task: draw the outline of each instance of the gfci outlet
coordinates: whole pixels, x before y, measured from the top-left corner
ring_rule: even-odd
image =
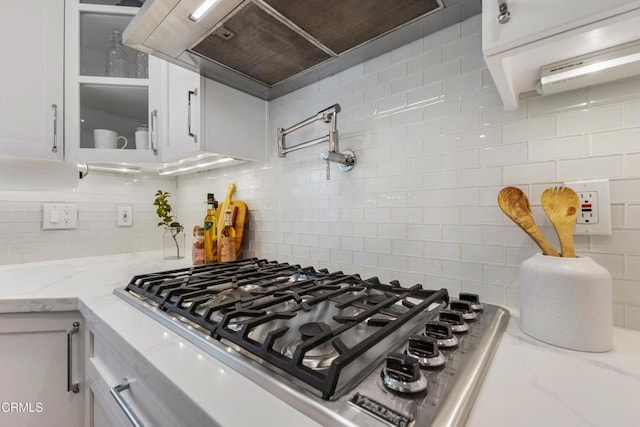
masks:
[[[132,226],[133,222],[133,217],[132,206],[118,206],[118,213],[117,222],[118,226],[123,227],[127,227]]]
[[[78,215],[77,212],[77,204],[43,203],[43,229],[73,229],[77,228]]]
[[[573,189],[577,194],[579,198],[579,209],[576,219],[576,224],[574,234],[579,235],[611,235],[611,209],[609,180],[606,179],[602,180],[565,182],[564,185]]]

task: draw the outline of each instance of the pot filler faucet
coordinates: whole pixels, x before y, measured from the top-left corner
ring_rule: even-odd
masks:
[[[352,169],[356,162],[356,156],[353,151],[347,150],[342,154],[339,150],[337,122],[337,115],[341,110],[338,103],[319,112],[313,116],[294,125],[288,128],[278,128],[278,151],[280,157],[285,157],[287,153],[328,141],[329,143],[329,151],[321,153],[321,159],[326,161],[326,179],[330,180],[330,162],[338,163],[341,170],[348,171]],[[287,135],[319,120],[330,125],[329,134],[288,147],[285,146]]]

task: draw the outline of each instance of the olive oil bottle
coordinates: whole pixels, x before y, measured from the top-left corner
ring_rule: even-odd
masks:
[[[206,264],[214,263],[218,261],[217,246],[217,214],[216,210],[218,207],[218,201],[216,201],[213,193],[209,193],[207,196],[207,202],[209,206],[204,221],[204,239],[205,261]]]
[[[233,220],[232,215],[233,211],[232,207],[228,207],[224,214],[224,227],[221,234],[221,240],[220,261],[223,262],[236,261],[236,232],[233,226]]]

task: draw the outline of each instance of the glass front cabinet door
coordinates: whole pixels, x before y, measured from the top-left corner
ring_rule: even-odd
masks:
[[[120,0],[66,0],[65,6],[65,158],[70,161],[87,162],[158,162],[158,145],[161,137],[160,120],[161,86],[164,61],[149,56],[122,44],[122,33],[139,9],[134,6],[121,6]],[[138,2],[125,2],[131,4]]]

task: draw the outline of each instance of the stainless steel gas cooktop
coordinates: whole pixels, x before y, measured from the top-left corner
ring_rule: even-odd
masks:
[[[134,276],[126,288],[115,290],[116,294],[318,422],[327,425],[387,425],[397,426],[462,425],[466,419],[508,320],[509,312],[500,307],[481,303],[475,294],[461,293],[454,301],[445,289],[427,290],[420,285],[404,287],[396,281],[386,284],[375,278],[363,279],[359,276],[257,259],[248,259],[229,263],[208,265]]]

